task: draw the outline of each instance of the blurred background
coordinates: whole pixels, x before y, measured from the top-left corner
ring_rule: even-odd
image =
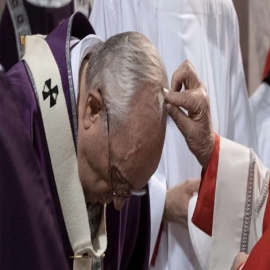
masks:
[[[270,54],[269,56],[270,42],[270,0],[262,0],[258,1],[250,0],[233,0],[234,5],[238,16],[240,33],[240,41],[242,56],[248,91],[250,95],[255,91],[260,84],[263,78],[265,77],[267,68],[266,69],[267,56],[268,58],[268,69],[269,71]]]
[[[233,0],[234,5],[238,16],[240,32],[240,42],[244,68],[248,92],[249,96],[252,95],[259,85],[269,69],[270,63],[270,56],[269,52],[270,48],[270,0],[262,0],[258,1],[252,0]],[[72,3],[72,8],[65,14],[68,16],[74,11],[82,11],[87,17],[90,13],[94,2],[99,0],[73,0],[71,1],[67,0],[63,2],[68,2]],[[9,2],[21,2],[31,4],[36,3],[37,6],[43,6],[46,1],[38,0],[9,0]],[[0,13],[1,15],[5,8],[7,9],[5,1],[1,0],[0,3]],[[47,1],[47,2],[53,2],[55,7],[61,5],[62,0]],[[267,66],[267,56],[268,58],[268,69]]]

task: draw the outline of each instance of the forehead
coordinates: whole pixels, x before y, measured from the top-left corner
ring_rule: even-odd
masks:
[[[111,151],[112,165],[126,181],[130,184],[132,188],[137,189],[142,188],[147,182],[156,169],[160,158],[164,141],[165,131],[165,120],[160,115],[159,111],[154,107],[151,104],[143,102],[137,106],[129,117],[126,124],[122,127],[117,129],[117,131],[112,138],[111,143]]]

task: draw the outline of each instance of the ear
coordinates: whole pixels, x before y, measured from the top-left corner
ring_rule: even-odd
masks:
[[[85,105],[83,117],[83,125],[85,129],[91,128],[90,127],[91,125],[99,119],[101,118],[101,114],[100,114],[104,108],[104,104],[103,99],[98,90],[96,89],[97,90],[92,90],[88,93]]]

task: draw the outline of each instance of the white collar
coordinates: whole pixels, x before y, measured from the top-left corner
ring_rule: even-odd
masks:
[[[71,65],[73,81],[75,97],[76,103],[77,101],[79,89],[79,73],[81,64],[85,56],[92,50],[94,46],[103,41],[100,37],[96,36],[97,35],[90,34],[80,41],[77,39],[73,38],[70,43],[71,48],[76,42],[78,42],[75,46],[71,51]]]

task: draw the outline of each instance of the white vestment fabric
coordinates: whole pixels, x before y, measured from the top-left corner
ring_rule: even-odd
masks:
[[[254,152],[248,148],[224,138],[220,138],[220,148],[216,184],[213,221],[212,237],[211,258],[210,269],[226,270],[230,268],[236,255],[242,250],[248,254],[262,235],[262,224],[268,195],[269,175],[268,170]]]
[[[188,214],[188,226],[190,238],[193,245],[194,251],[200,263],[202,269],[209,269],[210,263],[210,256],[212,241],[210,237],[193,224],[191,220],[196,206],[197,200],[197,195],[191,198],[189,203]]]
[[[249,99],[255,124],[256,135],[258,142],[258,155],[265,165],[270,169],[270,87],[267,83],[263,82]]]
[[[191,61],[194,66],[199,77],[207,88],[210,101],[212,122],[216,132],[225,137],[256,149],[251,121],[250,111],[239,43],[239,31],[237,18],[233,4],[230,0],[122,0],[97,0],[94,4],[90,17],[90,21],[98,35],[105,40],[118,33],[128,31],[137,31],[146,35],[158,50],[162,57],[170,80],[173,73],[181,63],[187,59]],[[161,160],[157,171],[150,181],[151,221],[151,236],[150,259],[151,260],[162,218],[166,194],[166,190],[192,177],[200,178],[201,167],[189,150],[184,139],[172,121],[168,121],[164,148]],[[193,248],[188,230],[176,224],[164,224],[156,263],[154,269],[159,270],[182,270],[201,269]],[[205,247],[210,246],[204,235]]]

